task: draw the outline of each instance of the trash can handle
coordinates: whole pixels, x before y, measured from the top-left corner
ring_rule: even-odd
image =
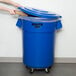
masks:
[[[35,28],[39,28],[44,25],[41,23],[32,23],[32,27],[33,25]]]

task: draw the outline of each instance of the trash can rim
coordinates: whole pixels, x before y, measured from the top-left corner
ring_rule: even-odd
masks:
[[[19,19],[24,20],[26,20],[34,22],[56,22],[60,20],[61,20],[61,18],[57,19],[47,18],[42,18],[36,17],[32,17],[20,16]]]

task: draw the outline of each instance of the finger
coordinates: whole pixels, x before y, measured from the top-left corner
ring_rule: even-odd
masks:
[[[11,16],[12,15],[14,15],[17,14],[13,11],[10,11]]]
[[[15,13],[22,16],[29,16],[27,14],[17,10],[15,10]]]

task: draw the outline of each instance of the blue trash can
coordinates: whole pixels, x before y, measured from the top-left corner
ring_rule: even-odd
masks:
[[[28,14],[30,16],[26,17],[19,17],[17,24],[18,27],[21,28],[22,28],[23,38],[23,62],[27,67],[31,68],[31,72],[33,72],[35,68],[36,69],[45,69],[46,72],[50,71],[47,69],[52,66],[54,63],[54,52],[55,36],[56,31],[55,33],[55,31],[61,28],[62,28],[61,22],[60,18],[62,17],[56,14],[49,13],[48,11],[43,11],[35,9],[27,8],[23,8],[19,7],[20,10]]]

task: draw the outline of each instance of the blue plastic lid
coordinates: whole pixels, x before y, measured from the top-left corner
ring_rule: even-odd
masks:
[[[47,11],[39,10],[32,8],[19,7],[17,8],[19,9],[25,13],[28,13],[26,14],[39,17],[46,18],[54,18],[55,19],[60,18],[62,17],[56,14],[52,13],[51,13]]]

